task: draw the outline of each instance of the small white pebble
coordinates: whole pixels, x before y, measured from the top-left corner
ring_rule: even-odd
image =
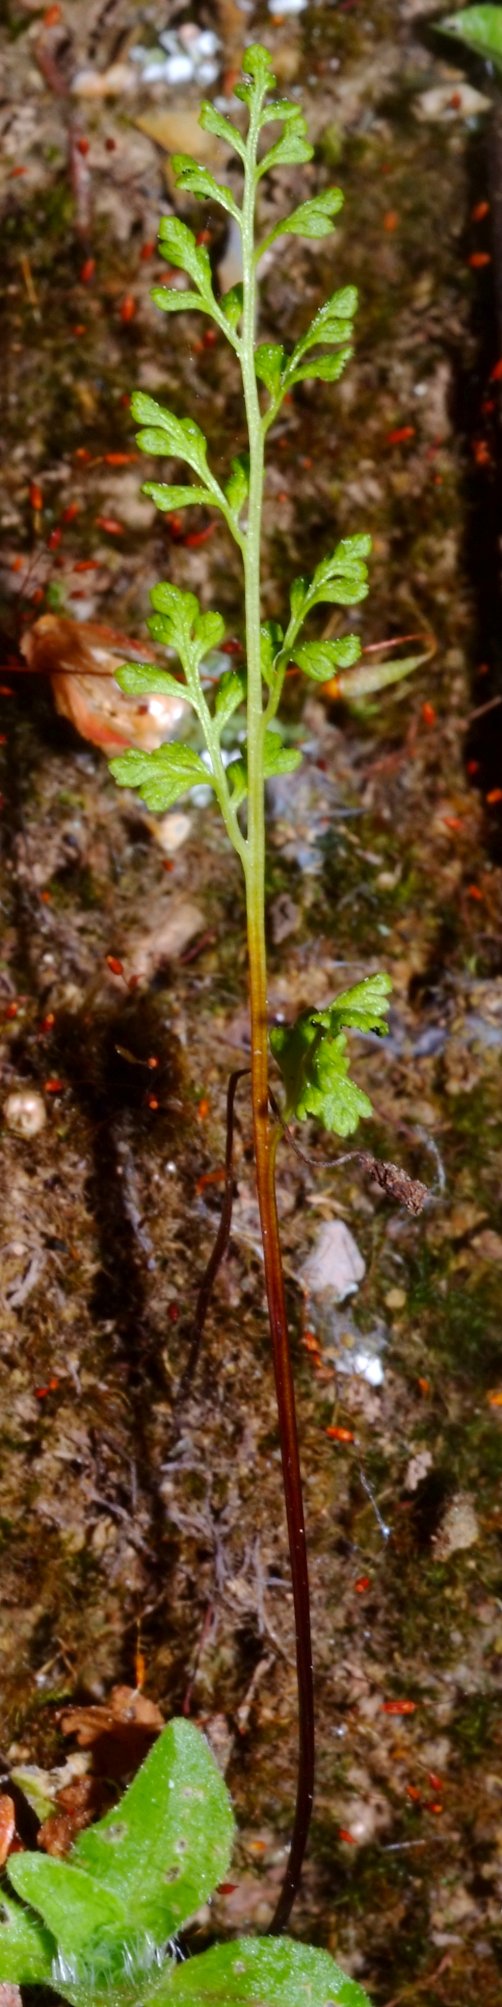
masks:
[[[176,84],[190,80],[193,75],[193,63],[189,56],[180,52],[167,58],[164,71],[165,79],[172,84]]]
[[[34,1089],[26,1088],[11,1092],[5,1101],[3,1111],[5,1121],[8,1127],[20,1136],[28,1140],[40,1133],[47,1123],[47,1113],[42,1095]]]

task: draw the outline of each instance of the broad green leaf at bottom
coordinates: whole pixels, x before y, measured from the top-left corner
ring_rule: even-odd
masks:
[[[343,1973],[328,1953],[285,1940],[255,1940],[246,1938],[217,1947],[176,1967],[166,1998],[175,2007],[226,2007],[370,2007],[368,1996],[358,1984]]]

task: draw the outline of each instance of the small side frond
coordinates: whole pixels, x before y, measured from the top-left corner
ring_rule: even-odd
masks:
[[[110,761],[110,770],[118,785],[135,789],[148,808],[154,811],[165,812],[184,794],[197,785],[214,785],[213,777],[198,754],[189,746],[170,743],[149,754],[132,749]]]
[[[211,200],[216,202],[228,212],[236,221],[240,222],[241,212],[230,191],[225,185],[218,183],[210,171],[203,167],[190,156],[176,153],[172,158],[172,165],[178,187],[184,192],[191,193],[203,200]]]

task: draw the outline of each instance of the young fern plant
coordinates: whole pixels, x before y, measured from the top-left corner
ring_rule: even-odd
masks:
[[[342,541],[317,566],[312,577],[294,580],[286,629],[261,618],[261,543],[265,442],[287,392],[306,378],[337,382],[349,360],[357,294],[351,285],[338,290],[325,302],[289,356],[281,343],[257,343],[257,272],[264,254],[283,234],[320,240],[330,232],[343,201],[341,189],[331,188],[309,199],[255,240],[256,199],[262,179],[269,170],[309,161],[313,155],[302,113],[295,102],[270,96],[276,83],[265,47],[249,47],[236,93],[247,109],[247,136],[209,103],[203,104],[199,123],[233,149],[243,168],[242,203],[193,159],[180,154],[172,161],[179,190],[219,203],[240,227],[243,280],[220,298],[215,293],[208,251],[181,219],[162,218],[158,245],[165,259],[188,275],[189,289],[155,286],[151,298],[164,313],[202,312],[215,322],[233,350],[241,371],[250,452],[235,459],[224,487],[210,469],[206,438],[191,417],[180,417],[140,391],[132,399],[139,446],[147,454],[186,465],[195,479],[184,485],[148,480],[143,490],[164,513],[197,504],[220,510],[241,555],[245,581],[246,673],[231,668],[219,678],[212,709],[203,683],[204,660],[223,641],[224,621],[217,611],[201,612],[195,593],[162,582],[152,590],[151,636],[177,654],[184,674],[184,694],[197,718],[209,765],[190,744],[171,743],[149,753],[132,749],[110,762],[117,783],[137,789],[149,809],[164,812],[197,783],[210,784],[245,876],[251,1033],[251,1074],[255,1164],[276,1383],[296,1626],[300,1730],[300,1753],[295,1821],[286,1878],[271,1928],[279,1932],[287,1921],[298,1883],[311,1814],[314,1771],[314,1721],[308,1575],[301,1479],[275,1190],[276,1151],[282,1128],[270,1104],[265,921],[265,784],[269,777],[291,772],[300,764],[301,752],[284,746],[276,721],[287,667],[294,662],[316,683],[335,679],[339,693],[358,696],[405,675],[422,658],[357,668],[361,644],[353,632],[322,642],[305,639],[307,617],[318,605],[353,606],[366,596],[370,536],[356,535]],[[344,1138],[372,1106],[348,1074],[346,1028],[384,1030],[390,980],[378,973],[337,998],[328,1009],[306,1011],[293,1028],[274,1031],[269,1042],[286,1086],[285,1116],[314,1116]],[[179,679],[155,665],[128,663],[117,676],[126,694],[180,693]],[[221,736],[238,707],[245,707],[246,722],[243,754],[225,766]],[[268,126],[281,128],[264,152],[262,137]]]

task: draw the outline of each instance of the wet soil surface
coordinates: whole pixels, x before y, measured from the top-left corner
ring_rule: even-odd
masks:
[[[462,100],[464,81],[430,31],[430,4],[309,6],[299,13],[152,6],[72,7],[70,29],[16,0],[3,31],[4,208],[8,271],[4,305],[8,451],[2,500],[4,562],[2,996],[2,1751],[6,1763],[61,1761],[57,1708],[68,1698],[98,1701],[139,1673],[166,1714],[184,1708],[216,1736],[241,1826],[236,1892],[218,1901],[218,1929],[267,1923],[283,1868],[294,1788],[296,1709],[292,1614],[245,1080],[239,1090],[232,1242],[213,1301],[197,1372],[181,1397],[196,1289],[218,1219],[227,1073],[248,1054],[240,873],[212,811],[191,801],[161,826],[111,785],[104,756],[55,715],[48,684],[16,671],[19,636],[46,608],[143,634],[152,582],[167,575],[223,609],[231,636],[242,636],[239,577],[223,531],[198,512],[173,535],[138,495],[141,468],[112,458],[134,452],[126,394],[138,382],[208,423],[216,472],[244,442],[233,363],[196,322],[164,325],[149,301],[159,209],[170,207],[169,148],[193,149],[200,92],[229,93],[244,38],[265,37],[284,90],[301,87],[317,152],[312,167],[277,176],[267,199],[273,210],[339,178],[347,203],[336,241],[282,248],[263,278],[263,331],[290,341],[333,284],[356,280],[362,297],[356,360],[340,387],[302,385],[271,435],[263,601],[280,617],[290,574],[307,569],[334,535],[369,528],[374,538],[371,599],[354,614],[365,644],[418,631],[434,634],[435,656],[399,693],[347,710],[289,682],[287,709],[306,752],[299,775],[271,789],[268,874],[271,1015],[289,1015],[380,966],[394,982],[389,1041],[354,1040],[355,1067],[377,1110],[361,1145],[427,1181],[431,1195],[421,1219],[410,1218],[349,1162],[335,1171],[314,1132],[315,1170],[281,1147],[279,1189],[297,1383],[311,1568],[319,1753],[313,1835],[293,1928],[334,1950],[381,2007],[426,1999],[429,2007],[494,2006],[500,1995],[501,1806],[496,1707],[502,1649],[500,1582],[501,1272],[500,1194],[501,884],[494,838],[502,771],[483,787],[471,716],[497,692],[478,647],[476,592],[465,562],[473,454],[484,498],[495,490],[497,333],[480,361],[477,324],[490,228],[480,189],[484,111]],[[148,81],[133,49],[192,23],[219,34],[216,83]],[[352,1293],[340,1304],[316,1288],[316,1250],[331,1222],[346,1222],[361,1257]],[[205,211],[218,269],[228,252],[217,213]],[[475,441],[463,433],[461,385],[470,382]]]

